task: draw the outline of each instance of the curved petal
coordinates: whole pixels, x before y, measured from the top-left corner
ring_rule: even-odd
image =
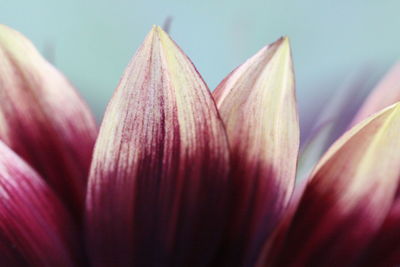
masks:
[[[354,127],[335,143],[331,147],[321,160],[316,167],[301,199],[287,235],[277,266],[348,266],[354,263],[363,250],[367,247],[380,228],[390,208],[395,197],[400,175],[400,112],[400,103],[384,110]]]
[[[0,25],[0,138],[10,147],[36,169],[72,210],[78,213],[83,206],[86,182],[91,158],[91,154],[97,132],[94,120],[86,106],[66,79],[53,67],[41,57],[30,41],[19,33],[3,25]]]
[[[400,101],[400,62],[395,65],[392,68],[373,90],[361,107],[358,111],[353,120],[352,125],[354,125],[359,122],[363,120],[372,114],[377,112],[382,109],[393,104],[398,101]]]
[[[366,69],[354,75],[351,75],[337,90],[332,99],[325,104],[324,107],[313,120],[314,124],[309,126],[308,132],[305,136],[302,131],[302,141],[300,147],[299,164],[297,176],[298,179],[304,179],[309,175],[315,165],[323,154],[335,140],[341,136],[348,128],[356,112],[361,105],[364,98],[370,82],[368,77],[372,76],[372,71]]]
[[[222,229],[225,225],[226,198],[228,182],[227,178],[229,153],[224,129],[211,95],[203,81],[190,61],[163,30],[158,27],[153,27],[129,65],[107,109],[96,145],[89,181],[87,204],[87,228],[93,266],[182,266],[205,265],[210,262],[220,242]]]
[[[0,261],[2,266],[78,266],[77,244],[75,243],[74,237],[73,224],[64,207],[54,193],[36,173],[20,158],[0,141]]]
[[[225,123],[231,150],[234,182],[234,199],[230,230],[227,242],[229,256],[224,256],[232,260],[227,265],[240,263],[246,265],[254,262],[266,238],[279,220],[282,212],[286,207],[293,189],[299,145],[299,126],[294,87],[294,77],[288,38],[282,38],[269,46],[263,48],[259,52],[236,69],[217,87],[213,94],[222,118]]]

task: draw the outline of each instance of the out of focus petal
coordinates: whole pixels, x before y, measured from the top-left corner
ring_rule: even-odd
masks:
[[[398,266],[400,262],[400,199],[397,199],[394,203],[387,216],[384,223],[373,240],[363,254],[360,255],[359,264],[361,266]]]
[[[272,44],[265,47],[226,77],[216,89],[213,94],[222,118],[225,124],[231,151],[231,156],[233,169],[232,174],[234,181],[234,198],[232,203],[231,226],[226,242],[227,254],[223,257],[232,260],[226,265],[239,264],[253,264],[265,240],[281,217],[282,212],[286,207],[293,189],[299,145],[299,126],[294,87],[294,77],[289,42],[287,38],[282,38]]]
[[[1,266],[79,266],[80,259],[75,238],[74,226],[64,207],[54,193],[36,173],[20,158],[0,141],[0,260]]]
[[[335,140],[341,136],[347,129],[359,107],[361,106],[362,102],[365,97],[371,83],[372,71],[365,69],[363,71],[349,76],[336,91],[332,97],[325,103],[323,108],[314,119],[312,124],[306,125],[309,128],[302,131],[297,179],[302,180],[308,177],[313,168],[323,154]]]
[[[333,129],[335,125],[335,120],[326,121],[313,131],[306,143],[302,147],[300,151],[299,160],[297,170],[296,178],[296,182],[305,181],[309,176],[318,161],[325,150],[332,133]]]
[[[380,110],[393,104],[400,100],[400,62],[393,66],[392,68],[373,90],[361,107],[357,113],[353,120],[352,125],[354,125]]]
[[[355,263],[361,253],[371,242],[383,223],[395,197],[400,175],[400,111],[400,104],[396,104],[357,125],[332,145],[315,169],[302,197],[285,239],[283,248],[276,263],[277,266],[347,266]]]
[[[0,25],[0,138],[10,147],[35,168],[48,183],[61,197],[64,202],[74,211],[79,213],[83,205],[88,171],[90,166],[91,154],[97,132],[94,119],[87,107],[66,79],[40,55],[30,41],[20,34],[4,25]]]
[[[130,63],[107,109],[96,145],[89,181],[87,204],[87,231],[93,266],[204,266],[210,263],[220,243],[221,235],[226,219],[226,198],[228,185],[229,151],[224,129],[211,95],[203,81],[190,61],[165,32],[155,26],[148,35]]]

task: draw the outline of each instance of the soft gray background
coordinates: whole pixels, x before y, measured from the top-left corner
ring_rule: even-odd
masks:
[[[54,61],[57,67],[61,69],[78,88],[100,119],[107,103],[127,63],[153,24],[162,24],[167,16],[173,16],[171,34],[196,65],[211,89],[231,70],[262,47],[283,35],[288,35],[291,41],[296,71],[298,96],[303,117],[308,112],[318,106],[352,75],[367,66],[372,70],[372,74],[380,74],[399,58],[400,50],[400,0],[394,0],[292,0],[252,0],[246,1],[224,0],[207,0],[199,1],[177,0],[154,1],[136,0],[68,0],[63,1],[47,0],[24,1],[12,0],[0,0],[0,22],[11,26],[27,35],[45,55]]]

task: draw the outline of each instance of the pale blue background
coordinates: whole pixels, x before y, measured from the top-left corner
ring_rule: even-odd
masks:
[[[153,24],[162,24],[166,16],[174,16],[171,32],[173,37],[193,61],[209,85],[212,90],[223,77],[235,67],[263,46],[273,41],[282,35],[288,35],[291,40],[296,70],[298,97],[302,112],[309,110],[318,105],[348,78],[349,74],[354,74],[365,66],[372,67],[373,74],[380,74],[398,59],[400,54],[400,0],[322,0],[318,1],[296,0],[254,0],[244,1],[224,0],[190,1],[179,0],[151,1],[117,0],[113,1],[97,0],[72,0],[66,1],[44,0],[26,1],[10,0],[0,0],[0,23],[8,24],[22,32],[31,39],[46,56],[53,58],[55,63],[72,81],[100,118],[109,99],[127,63]]]

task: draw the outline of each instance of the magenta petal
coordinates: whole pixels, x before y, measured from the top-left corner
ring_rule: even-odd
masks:
[[[67,80],[39,54],[31,42],[19,33],[3,25],[0,25],[0,140],[2,140],[33,167],[34,167],[70,208],[79,215],[83,205],[88,172],[90,164],[92,150],[97,133],[95,122],[86,105],[80,98]]]
[[[300,201],[290,225],[281,251],[276,266],[352,266],[358,262],[359,258],[371,243],[383,224],[395,198],[400,176],[400,103],[397,103],[358,124],[336,141],[322,158],[313,172]]]
[[[79,261],[73,224],[64,207],[52,191],[38,175],[19,157],[0,141],[0,262],[1,266],[77,266]]]
[[[290,228],[293,218],[294,214],[295,214],[304,191],[307,184],[307,179],[303,179],[302,181],[298,182],[293,193],[287,208],[277,226],[274,230],[270,237],[264,245],[261,255],[258,258],[257,262],[255,266],[259,267],[264,266],[274,266],[274,264],[279,258],[286,236]]]
[[[400,199],[397,199],[395,202],[386,218],[384,223],[366,251],[360,256],[360,266],[398,266],[400,263]]]
[[[264,243],[280,219],[288,203],[293,190],[299,145],[299,128],[295,92],[294,76],[289,42],[287,38],[281,38],[273,44],[266,46],[227,76],[220,84],[213,93],[221,116],[225,124],[231,151],[232,171],[234,190],[234,197],[231,202],[232,209],[229,228],[225,243],[225,249],[221,261],[230,266],[238,264],[242,266],[253,265]]]
[[[87,228],[92,264],[98,266],[205,266],[211,262],[219,246],[226,221],[229,156],[228,146],[223,125],[209,91],[205,84],[190,61],[165,32],[158,27],[154,27],[131,61],[107,109],[96,145],[89,181],[87,204]]]

